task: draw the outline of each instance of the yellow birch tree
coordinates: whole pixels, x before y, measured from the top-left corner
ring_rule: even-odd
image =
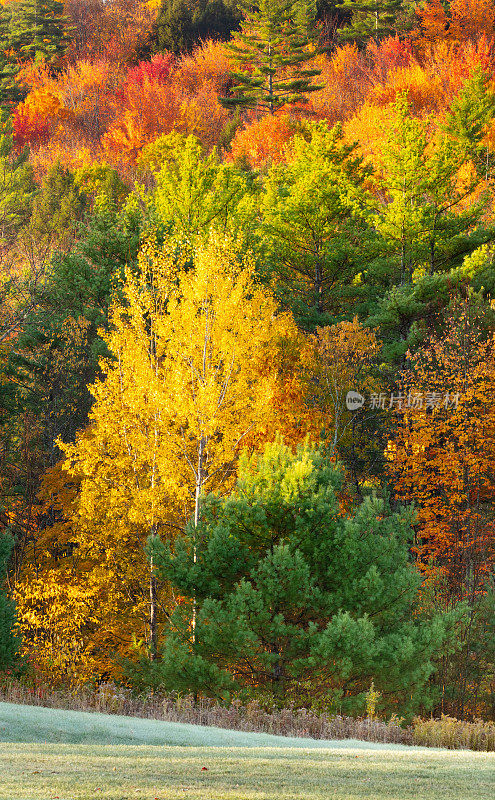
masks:
[[[144,543],[150,534],[170,539],[191,519],[198,524],[204,492],[229,490],[235,478],[236,460],[241,447],[268,426],[279,390],[277,371],[267,374],[263,361],[278,343],[297,334],[291,315],[279,314],[272,294],[257,284],[249,257],[242,257],[236,245],[212,234],[209,242],[195,251],[192,269],[184,270],[176,255],[159,250],[152,239],[142,247],[139,275],[127,274],[121,301],[113,306],[111,332],[105,335],[110,357],[101,363],[102,378],[90,388],[95,399],[88,427],[70,444],[59,443],[66,456],[61,466],[68,482],[78,486],[75,498],[64,512],[69,516],[70,540],[78,546],[74,552],[82,565],[77,582],[99,588],[100,605],[91,603],[94,631],[81,631],[81,636],[98,638],[111,660],[112,639],[114,652],[128,653],[132,636],[145,641],[151,659],[156,656],[159,627],[174,600],[165,586],[157,586],[152,565],[145,560]],[[87,653],[89,647],[81,645],[78,652]]]

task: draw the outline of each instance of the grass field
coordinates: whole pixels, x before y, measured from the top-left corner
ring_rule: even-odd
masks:
[[[96,798],[152,800],[176,800],[182,798],[202,800],[357,800],[490,800],[495,796],[495,755],[354,742],[321,742],[304,739],[294,739],[123,717],[0,704],[0,800],[92,800]]]

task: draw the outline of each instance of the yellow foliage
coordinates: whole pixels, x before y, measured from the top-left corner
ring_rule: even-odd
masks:
[[[229,120],[229,113],[220,105],[217,95],[212,86],[205,85],[193,97],[184,99],[181,104],[180,111],[175,127],[186,135],[192,134],[198,138],[207,150],[211,150],[218,144],[222,131]]]
[[[181,56],[173,75],[174,85],[187,96],[192,96],[206,86],[210,87],[215,93],[220,94],[224,93],[230,80],[230,74],[233,67],[223,43],[207,40],[194,49],[193,54]]]
[[[374,330],[362,327],[356,316],[352,322],[347,321],[317,329],[316,334],[309,337],[309,347],[305,353],[306,381],[307,395],[314,410],[319,413],[322,424],[330,432],[333,452],[337,454],[340,446],[349,432],[349,422],[352,415],[346,407],[346,396],[349,391],[355,391],[365,395],[377,390],[377,381],[373,374],[372,367],[381,347]]]
[[[290,316],[277,313],[276,303],[268,291],[257,285],[250,259],[240,256],[238,247],[213,234],[209,242],[194,252],[194,269],[182,270],[176,256],[158,248],[152,238],[142,246],[139,276],[126,275],[123,303],[114,305],[111,316],[112,330],[105,338],[112,357],[101,362],[102,378],[90,387],[95,399],[88,428],[79,434],[74,444],[59,443],[66,458],[45,477],[41,498],[54,519],[39,539],[40,561],[37,581],[29,571],[19,589],[20,620],[29,648],[42,668],[67,681],[119,673],[111,654],[131,655],[133,640],[145,640],[150,647],[168,607],[181,598],[172,598],[166,586],[155,586],[154,620],[150,615],[150,589],[154,578],[143,548],[149,534],[171,539],[195,513],[197,519],[204,491],[227,491],[235,479],[235,464],[241,448],[278,417],[274,405],[279,389],[277,370],[264,372],[267,355],[295,330]],[[48,620],[49,636],[43,634],[43,619]],[[70,619],[61,612],[65,604],[70,610]]]
[[[310,107],[318,117],[327,119],[330,125],[346,120],[357,110],[362,103],[368,90],[368,82],[364,73],[364,62],[363,55],[354,44],[346,44],[337,48],[330,59],[326,56],[320,56],[314,60],[314,66],[321,71],[321,75],[317,76],[318,84],[325,84],[323,89],[312,94],[310,98]]]

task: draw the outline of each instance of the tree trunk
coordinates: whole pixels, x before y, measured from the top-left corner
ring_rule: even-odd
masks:
[[[157,624],[157,591],[156,578],[154,574],[154,565],[153,556],[151,556],[150,563],[150,643],[151,660],[154,661],[157,659],[158,649]]]
[[[196,479],[195,501],[194,520],[194,525],[195,531],[193,549],[193,563],[197,563],[197,553],[196,530],[199,524],[200,516],[200,504],[204,479],[204,464],[206,444],[205,437],[202,436],[199,443],[198,456],[198,465]],[[197,607],[196,598],[194,595],[193,600],[192,629],[192,640],[194,645],[196,639],[196,621]]]

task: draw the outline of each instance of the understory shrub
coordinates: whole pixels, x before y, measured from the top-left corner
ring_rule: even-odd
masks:
[[[451,749],[467,749],[481,751],[495,751],[495,723],[478,720],[471,722],[456,719],[443,714],[440,719],[430,719],[424,720],[416,717],[413,722],[413,736],[414,744],[431,747],[441,747]]]

